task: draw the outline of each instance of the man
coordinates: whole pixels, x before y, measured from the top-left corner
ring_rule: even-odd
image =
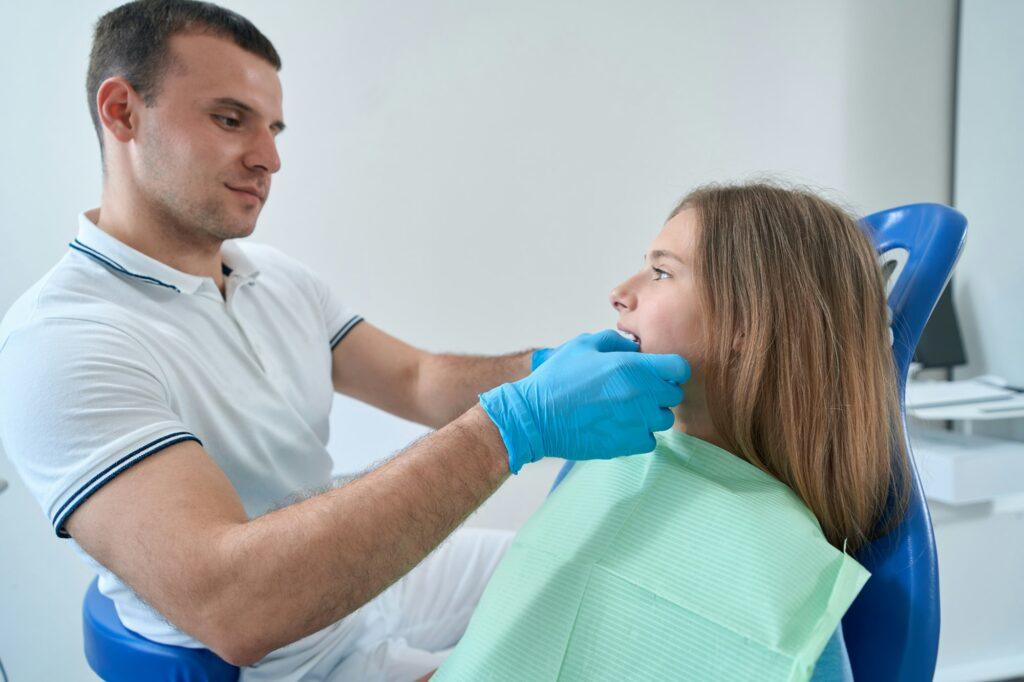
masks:
[[[579,337],[558,349],[491,358],[434,355],[412,348],[352,314],[309,270],[271,248],[231,241],[251,234],[280,164],[275,139],[284,129],[278,55],[269,41],[246,19],[213,5],[185,0],[146,0],[118,7],[97,22],[86,90],[105,165],[101,206],[81,214],[79,232],[66,257],[13,305],[0,328],[0,431],[5,449],[55,526],[100,573],[100,589],[114,600],[124,625],[156,642],[211,649],[254,679],[412,679],[435,669],[461,632],[508,539],[496,534],[458,534],[423,560],[518,467],[550,454],[584,460],[645,452],[653,448],[652,432],[670,427],[689,370],[681,357],[640,355],[636,344],[609,332]],[[437,429],[382,466],[343,487],[331,487],[326,421],[334,390]],[[304,491],[327,490],[294,502]]]

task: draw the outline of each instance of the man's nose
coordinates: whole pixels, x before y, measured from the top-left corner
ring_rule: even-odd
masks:
[[[245,165],[250,168],[261,168],[271,174],[275,173],[281,168],[281,161],[276,146],[276,140],[273,134],[268,128],[259,132],[246,156]]]

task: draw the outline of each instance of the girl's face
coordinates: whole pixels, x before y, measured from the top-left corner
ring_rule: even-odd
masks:
[[[619,316],[618,328],[635,336],[640,345],[641,353],[669,353],[681,355],[696,369],[703,357],[704,321],[698,302],[698,288],[693,269],[698,226],[695,212],[691,209],[684,209],[667,222],[645,256],[643,267],[639,272],[613,289],[609,299]]]

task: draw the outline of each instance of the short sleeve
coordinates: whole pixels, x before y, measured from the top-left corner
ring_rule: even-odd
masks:
[[[330,337],[329,344],[332,351],[356,325],[363,321],[363,317],[353,313],[336,297],[330,288],[318,275],[307,269],[308,274],[311,279]]]
[[[356,314],[336,296],[329,285],[315,272],[309,266],[269,245],[256,243],[247,243],[242,246],[244,252],[270,274],[278,274],[286,278],[298,296],[302,297],[304,302],[309,297],[324,327],[330,349],[333,350],[353,328],[363,321],[363,317]]]
[[[0,438],[11,461],[51,521],[58,537],[69,538],[63,524],[88,497],[131,466],[171,445],[188,440],[198,441],[169,406],[168,394],[155,360],[142,344],[123,331],[102,322],[62,318],[38,319],[11,333],[0,352]]]

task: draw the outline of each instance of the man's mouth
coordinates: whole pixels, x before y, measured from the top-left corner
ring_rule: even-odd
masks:
[[[242,187],[238,187],[229,185],[225,185],[230,189],[236,192],[250,195],[256,198],[262,203],[265,202],[266,192],[257,187],[248,186]]]

